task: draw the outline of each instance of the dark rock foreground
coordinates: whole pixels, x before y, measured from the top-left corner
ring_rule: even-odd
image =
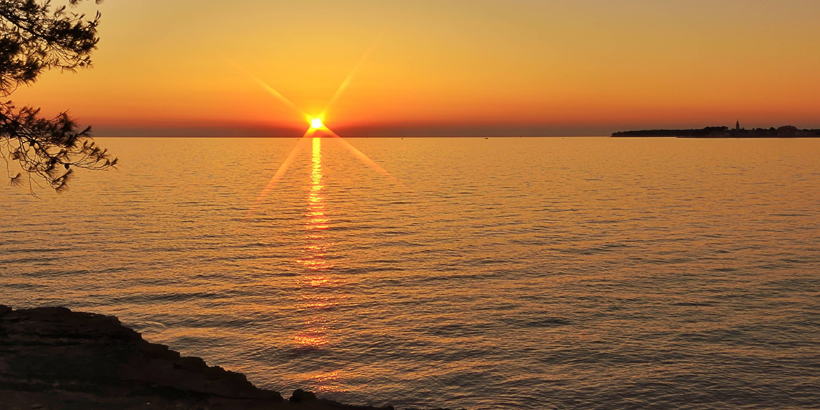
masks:
[[[70,311],[65,308],[41,308],[17,311],[0,304],[0,409],[205,409],[215,410],[246,409],[374,409],[373,407],[351,406],[317,398],[312,393],[299,390],[287,401],[277,392],[255,388],[242,374],[224,370],[219,366],[210,367],[200,358],[184,357],[166,346],[148,343],[137,332],[122,325],[116,317]]]

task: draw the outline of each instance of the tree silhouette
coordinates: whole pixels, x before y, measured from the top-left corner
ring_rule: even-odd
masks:
[[[91,54],[98,42],[97,29],[100,17],[99,11],[93,19],[67,10],[86,0],[68,0],[68,5],[60,5],[53,9],[50,0],[0,0],[0,99],[9,96],[21,85],[32,85],[45,70],[54,69],[72,72],[91,65]],[[0,154],[6,163],[11,185],[22,185],[25,173],[33,193],[32,183],[37,183],[38,178],[58,192],[66,190],[75,168],[103,170],[114,167],[118,161],[91,140],[91,127],[82,129],[64,112],[53,118],[42,118],[38,108],[26,107],[18,108],[10,101],[0,102]],[[17,163],[22,171],[13,176],[9,166],[10,161]],[[98,5],[103,0],[95,0]]]

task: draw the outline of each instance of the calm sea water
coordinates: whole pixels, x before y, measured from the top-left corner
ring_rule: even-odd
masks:
[[[82,173],[66,195],[37,190],[39,199],[20,188],[0,187],[0,302],[18,307],[57,305],[118,316],[149,339],[249,376],[256,385],[288,393],[299,386],[345,402],[478,409],[503,408],[820,408],[820,140],[709,140],[588,138],[496,139],[353,139],[348,141],[389,172],[394,180],[365,165],[337,140],[305,140],[291,168],[263,199],[260,194],[298,141],[293,139],[99,139],[122,159],[118,172]]]

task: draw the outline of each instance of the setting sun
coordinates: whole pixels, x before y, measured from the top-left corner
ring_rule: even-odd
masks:
[[[820,111],[820,0],[562,0],[219,1],[0,0],[0,246],[0,401],[4,408],[97,408],[348,409],[729,408],[820,408],[820,379],[817,370],[820,276]]]

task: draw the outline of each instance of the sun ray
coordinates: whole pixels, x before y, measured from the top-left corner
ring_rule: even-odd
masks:
[[[358,71],[364,64],[377,46],[382,36],[377,36],[377,37],[359,60],[352,70],[339,87],[329,101],[319,118],[324,119],[329,109],[334,105],[336,101],[344,92],[348,87]]]
[[[239,70],[246,74],[250,78],[261,86],[281,101],[294,110],[302,115],[305,119],[311,120],[312,117],[303,110],[297,106],[291,101],[271,86],[265,82],[254,75],[249,71],[235,62],[231,61],[232,64]]]
[[[246,213],[244,218],[245,220],[254,214],[270,192],[284,175],[295,160],[302,148],[302,142],[306,139],[312,137],[315,132],[315,129],[309,129],[297,142],[297,144],[260,194],[255,203]]]
[[[379,43],[380,37],[379,35],[365,52],[331,98],[323,112],[319,116],[315,117],[308,114],[272,87],[232,60],[233,65],[281,101],[303,116],[309,122],[310,127],[302,137],[260,194],[252,207],[247,211],[243,220],[246,220],[256,212],[271,191],[286,173],[302,149],[302,143],[304,139],[314,137],[317,132],[327,134],[339,140],[346,149],[355,157],[393,182],[398,183],[400,182],[383,168],[340,136],[323,124],[323,120],[338,98],[344,93],[359,70]]]
[[[366,155],[349,143],[343,138],[327,127],[323,127],[322,131],[339,140],[346,149],[357,158],[365,164],[385,176],[393,182],[398,182],[398,180],[387,171]]]

